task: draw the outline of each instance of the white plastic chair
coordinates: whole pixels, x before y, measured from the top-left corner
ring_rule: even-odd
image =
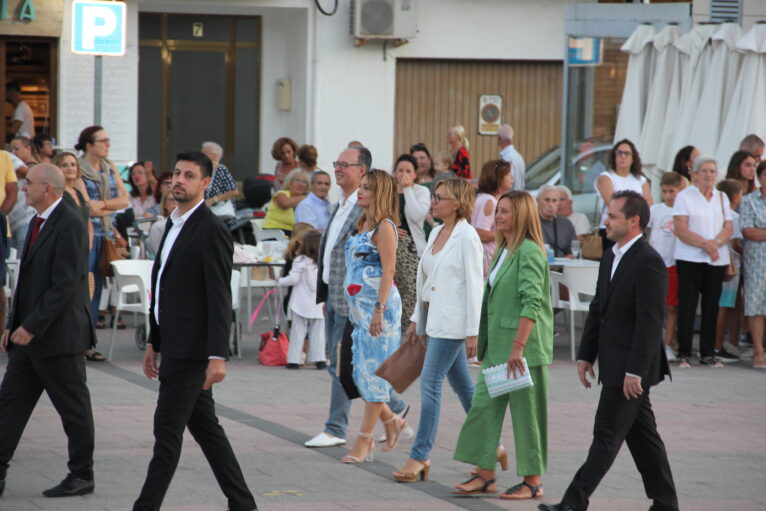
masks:
[[[280,240],[288,238],[283,231],[279,229],[263,229],[261,226],[263,219],[252,219],[251,224],[256,242],[258,243],[269,240]]]
[[[153,261],[145,260],[119,260],[111,262],[114,270],[113,284],[116,290],[115,316],[113,320],[111,342],[107,358],[111,362],[117,326],[122,311],[144,314],[145,322],[145,335],[148,339],[149,331],[149,310],[150,304],[149,293],[151,286],[151,274]]]
[[[599,268],[596,266],[570,266],[563,268],[563,283],[568,290],[569,294],[569,301],[564,301],[559,299],[559,304],[564,308],[570,310],[570,331],[571,353],[572,361],[576,358],[575,346],[576,342],[575,337],[575,312],[588,312],[592,298],[595,294]],[[580,295],[585,295],[590,298],[584,298]]]

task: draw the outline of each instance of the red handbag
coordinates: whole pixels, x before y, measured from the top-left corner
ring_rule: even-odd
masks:
[[[260,351],[258,358],[261,363],[266,366],[285,366],[287,363],[287,356],[289,344],[289,339],[285,334],[280,332],[279,325],[272,331],[261,333],[261,340]]]

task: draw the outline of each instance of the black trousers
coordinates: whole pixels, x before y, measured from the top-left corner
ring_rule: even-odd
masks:
[[[693,327],[698,303],[701,297],[700,357],[714,356],[714,352],[717,318],[725,266],[713,266],[706,263],[699,263],[677,260],[676,264],[678,277],[678,324],[677,339],[679,346],[679,356],[690,357],[692,349]]]
[[[8,467],[27,423],[43,391],[47,393],[53,405],[60,416],[68,440],[69,472],[84,480],[93,480],[94,423],[89,393],[86,383],[85,361],[83,354],[70,355],[46,358],[30,357],[26,347],[14,346],[9,350],[9,360],[0,388],[0,479],[5,479]]]
[[[154,417],[154,431],[155,443],[153,457],[149,465],[147,476],[140,495],[133,507],[133,511],[158,511],[161,505],[179,461],[184,429],[188,427],[189,431],[200,446],[213,471],[214,476],[226,497],[231,511],[248,511],[256,509],[255,501],[245,482],[244,478],[231,446],[216,416],[211,389],[202,390],[208,361],[182,361],[165,358],[160,365],[160,390]]]
[[[658,434],[649,396],[649,389],[644,389],[643,395],[636,399],[626,400],[620,387],[602,388],[594,425],[594,437],[586,460],[574,477],[561,502],[568,504],[577,511],[583,511],[587,509],[590,497],[613,463],[624,441],[626,442],[636,465],[641,475],[647,496],[654,501],[650,510],[661,511],[678,511],[678,505],[676,492],[664,444]]]

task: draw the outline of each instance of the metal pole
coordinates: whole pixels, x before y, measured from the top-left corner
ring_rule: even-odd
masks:
[[[102,121],[102,56],[95,56],[94,65],[94,125],[101,125]]]

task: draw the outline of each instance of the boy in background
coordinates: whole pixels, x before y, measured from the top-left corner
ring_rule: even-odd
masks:
[[[673,228],[673,209],[675,198],[683,186],[682,176],[674,172],[665,173],[660,182],[663,202],[652,205],[650,209],[650,219],[647,227],[650,229],[650,244],[661,256],[666,266],[668,273],[668,291],[666,301],[667,309],[664,328],[665,332],[664,340],[668,362],[676,362],[676,357],[672,347],[675,343],[678,309],[678,280],[674,255],[676,238]]]

